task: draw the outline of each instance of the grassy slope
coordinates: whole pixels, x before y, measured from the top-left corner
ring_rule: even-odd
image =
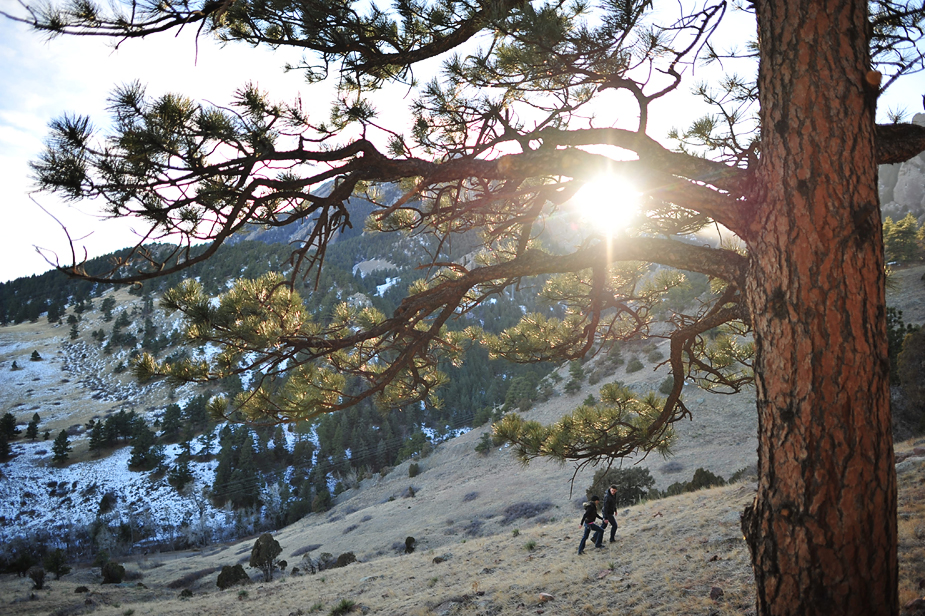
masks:
[[[276,534],[292,567],[301,559],[291,554],[306,545],[321,544],[312,554],[354,551],[363,563],[313,576],[284,576],[283,580],[249,586],[243,601],[236,590],[217,591],[214,568],[246,560],[253,538],[196,552],[141,556],[127,565],[148,588],[100,586],[93,571],[81,567],[29,600],[31,581],[10,576],[0,577],[0,604],[8,614],[80,613],[85,610],[103,614],[164,614],[309,613],[314,605],[327,614],[341,598],[352,600],[378,614],[522,613],[524,607],[556,614],[597,614],[617,609],[634,614],[746,614],[753,603],[748,556],[738,528],[738,514],[751,497],[754,488],[745,484],[639,505],[620,515],[619,542],[600,553],[576,557],[578,504],[592,471],[578,477],[575,494],[569,495],[571,467],[539,462],[523,469],[503,450],[481,458],[472,451],[481,429],[442,445],[421,464],[422,474],[409,480],[406,464],[341,496],[337,507],[326,515],[312,515]],[[728,397],[688,394],[695,418],[678,426],[682,436],[671,468],[658,458],[645,460],[661,489],[673,481],[688,479],[699,465],[725,476],[755,460],[755,423],[750,396]],[[922,460],[913,458],[900,464],[900,519],[903,603],[917,595],[918,581],[925,576],[925,516]],[[664,375],[649,368],[630,377],[621,371],[571,397],[558,397],[530,412],[529,416],[549,422],[609,380],[642,381],[655,388]],[[925,321],[919,278],[924,267],[898,272],[902,287],[917,289],[900,299],[906,322]],[[32,406],[41,406],[44,422],[51,389],[19,379],[15,399],[3,396],[18,415]],[[502,525],[503,509],[520,502],[552,502],[540,525],[533,519]],[[21,366],[35,345],[45,357],[56,354],[51,332],[37,324],[16,327],[44,332],[33,342],[23,342],[16,356]],[[418,553],[398,557],[391,548],[410,534],[418,539]],[[55,427],[86,421],[84,417],[54,417]],[[712,585],[726,592],[717,603],[708,598]],[[557,597],[552,604],[538,605],[540,591]],[[180,602],[179,589],[192,588],[195,597]],[[400,497],[410,484],[417,490],[415,499]],[[79,584],[91,587],[90,595],[73,594]],[[434,556],[447,557],[446,563],[433,564]],[[909,451],[914,444],[905,442],[897,451]],[[96,401],[79,407],[89,413]],[[193,581],[169,587],[183,577]]]

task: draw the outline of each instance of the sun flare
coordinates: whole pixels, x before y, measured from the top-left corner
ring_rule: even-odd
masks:
[[[639,193],[632,183],[625,179],[616,177],[607,177],[588,182],[575,194],[574,201],[585,220],[594,225],[600,231],[606,233],[612,233],[623,230],[630,225],[639,212]]]

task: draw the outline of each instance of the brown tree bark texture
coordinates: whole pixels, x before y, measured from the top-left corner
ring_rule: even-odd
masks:
[[[754,505],[743,515],[743,529],[752,552],[759,615],[868,615],[897,613],[896,482],[890,425],[883,261],[874,138],[875,91],[865,82],[869,69],[867,0],[758,0],[760,58],[759,81],[762,122],[761,158],[749,200],[752,217],[745,237],[752,253],[747,294],[757,343],[756,378],[759,420],[759,486]]]

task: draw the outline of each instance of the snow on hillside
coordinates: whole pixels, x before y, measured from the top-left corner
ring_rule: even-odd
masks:
[[[17,536],[28,535],[38,531],[63,531],[90,525],[96,520],[103,495],[115,495],[114,513],[104,518],[109,526],[116,527],[121,523],[155,529],[155,542],[170,542],[183,527],[193,526],[211,530],[228,526],[232,514],[215,508],[204,498],[197,496],[205,485],[211,485],[217,461],[190,463],[195,479],[182,496],[163,479],[152,480],[149,473],[132,472],[128,468],[131,447],[123,447],[100,459],[75,463],[60,467],[51,465],[51,441],[17,441],[14,450],[17,456],[3,467],[4,481],[0,483],[0,541],[6,542]],[[181,452],[178,444],[167,447],[167,458],[171,461]]]

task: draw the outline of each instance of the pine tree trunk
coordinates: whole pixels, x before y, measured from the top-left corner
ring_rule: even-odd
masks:
[[[877,88],[866,83],[869,69],[867,0],[758,0],[762,127],[761,157],[752,196],[754,219],[746,238],[752,257],[748,295],[758,352],[756,369],[759,422],[759,486],[754,505],[743,515],[743,529],[751,550],[757,586],[757,606],[759,615],[868,615],[897,613],[896,486],[890,421],[883,262],[874,142],[873,104]]]

